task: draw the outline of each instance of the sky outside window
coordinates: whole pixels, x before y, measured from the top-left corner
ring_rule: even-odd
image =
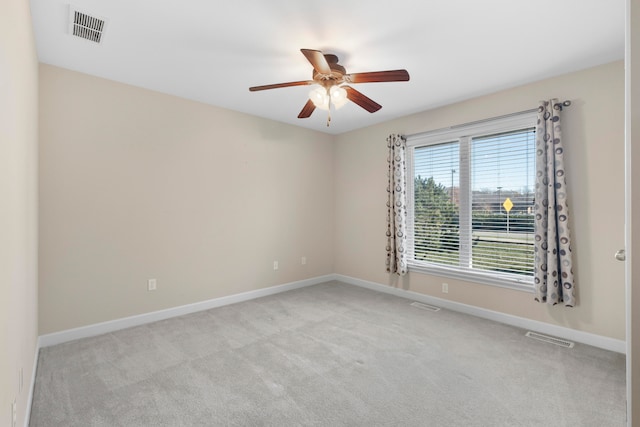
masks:
[[[535,159],[535,129],[476,138],[472,139],[471,160],[471,189],[475,192],[495,192],[499,190],[504,191],[526,193],[534,191]],[[447,188],[454,188],[459,187],[459,145],[456,141],[423,147],[415,149],[415,177],[420,176],[424,178],[433,177],[436,182]],[[528,148],[523,151],[523,145]]]

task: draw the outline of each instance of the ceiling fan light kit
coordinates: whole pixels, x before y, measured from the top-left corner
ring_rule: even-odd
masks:
[[[327,127],[330,122],[330,108],[340,109],[349,100],[371,113],[379,110],[382,106],[346,84],[381,82],[408,81],[410,76],[405,69],[396,70],[348,74],[343,66],[338,64],[338,56],[331,54],[323,54],[320,50],[301,49],[301,51],[313,67],[312,80],[300,81],[250,87],[249,91],[258,91],[286,87],[306,85],[320,85],[309,92],[309,99],[299,114],[297,118],[309,118],[316,107],[329,112]]]
[[[317,108],[324,110],[329,110],[332,105],[335,109],[339,109],[347,103],[348,99],[346,90],[340,86],[333,86],[329,89],[319,86],[309,92],[309,97]]]

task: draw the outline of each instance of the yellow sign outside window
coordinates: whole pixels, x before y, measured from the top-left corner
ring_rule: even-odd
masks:
[[[503,204],[504,209],[508,212],[513,208],[513,204],[510,198],[506,198],[505,202]]]

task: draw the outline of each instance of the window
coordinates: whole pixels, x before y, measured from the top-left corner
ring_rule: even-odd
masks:
[[[535,189],[535,112],[412,136],[407,139],[408,151],[408,181],[408,220],[410,269],[490,284],[526,289],[532,289],[534,251],[533,208]]]

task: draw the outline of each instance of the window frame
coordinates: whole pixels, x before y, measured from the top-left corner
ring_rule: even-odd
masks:
[[[465,232],[471,232],[471,222],[470,207],[472,195],[470,176],[470,159],[471,139],[506,132],[510,132],[529,129],[537,127],[537,111],[533,110],[493,119],[489,119],[450,127],[407,136],[407,154],[406,158],[407,172],[407,190],[407,230],[408,266],[410,271],[451,278],[478,283],[534,293],[533,276],[525,277],[521,275],[460,268],[453,266],[438,265],[415,260],[414,253],[414,181],[415,177],[414,158],[416,148],[458,141],[460,166],[459,183],[460,211],[469,210]],[[460,251],[470,251],[471,248],[463,247],[462,230],[464,216],[460,215]],[[466,167],[462,166],[466,161]]]

